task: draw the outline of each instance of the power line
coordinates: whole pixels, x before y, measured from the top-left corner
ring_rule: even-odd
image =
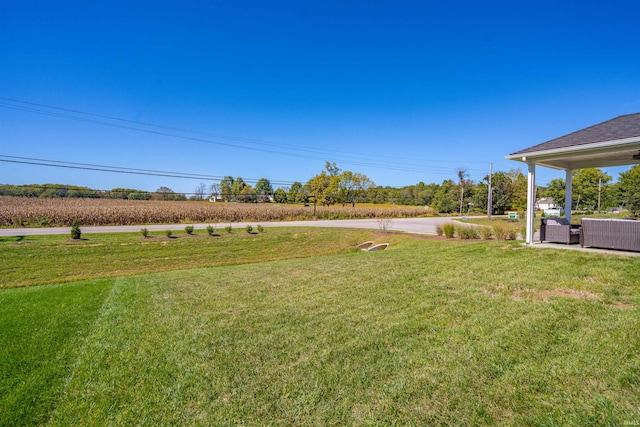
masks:
[[[114,166],[91,164],[84,163],[66,162],[56,160],[0,155],[0,162],[26,164],[40,166],[54,167],[95,171],[140,175],[165,177],[187,179],[194,179],[214,181],[223,180],[223,176],[206,175],[156,170],[129,168]],[[272,184],[281,185],[292,185],[292,181],[269,180]],[[250,183],[256,183],[260,179],[243,178],[243,181]]]
[[[446,174],[451,174],[451,168],[440,166],[425,166],[420,164],[390,161],[391,158],[403,160],[416,160],[392,156],[352,153],[343,151],[331,150],[308,149],[284,144],[278,144],[265,141],[196,131],[110,116],[91,113],[82,111],[19,100],[4,97],[0,97],[2,99],[14,102],[94,117],[157,128],[189,133],[212,136],[219,138],[254,144],[264,145],[277,148],[315,154],[322,154],[326,157],[317,157],[306,154],[297,154],[293,152],[286,152],[256,147],[250,147],[208,139],[191,137],[182,135],[107,122],[28,107],[22,105],[0,104],[0,107],[20,111],[33,113],[83,122],[97,124],[163,136],[230,147],[308,159],[325,161],[327,155],[334,156],[336,152],[341,157],[339,161],[349,164],[360,166],[399,171],[421,173]],[[456,163],[452,161],[438,161],[438,163]],[[379,157],[383,160],[375,160]],[[359,156],[354,158],[349,156]]]

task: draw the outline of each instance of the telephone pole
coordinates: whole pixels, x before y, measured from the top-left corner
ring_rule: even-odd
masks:
[[[488,219],[491,220],[492,218],[492,163],[490,163],[489,181],[488,190],[488,212],[487,210],[488,215]]]
[[[597,211],[600,212],[601,202],[601,192],[602,180],[603,179],[599,178],[598,191],[598,204]]]

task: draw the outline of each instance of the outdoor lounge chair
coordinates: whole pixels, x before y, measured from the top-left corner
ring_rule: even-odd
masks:
[[[543,242],[561,243],[568,244],[576,244],[580,242],[580,225],[573,225],[565,218],[542,218],[540,230],[540,241]]]
[[[640,251],[640,221],[629,219],[608,219],[582,218],[581,238],[580,242],[582,246],[631,251]]]

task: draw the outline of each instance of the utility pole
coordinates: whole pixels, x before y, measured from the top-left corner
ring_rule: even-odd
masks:
[[[490,163],[489,181],[488,190],[488,219],[491,220],[492,218],[492,163]]]
[[[599,178],[598,191],[598,205],[597,209],[598,213],[600,212],[601,202],[601,192],[602,180],[603,179]]]

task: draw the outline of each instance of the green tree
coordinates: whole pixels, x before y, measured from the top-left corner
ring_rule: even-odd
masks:
[[[258,198],[256,192],[250,185],[246,184],[245,185],[240,192],[239,196],[238,196],[240,201],[244,203],[254,203],[258,201]]]
[[[274,199],[276,203],[287,203],[288,200],[287,193],[284,188],[278,188],[274,193]]]
[[[472,185],[472,182],[468,180],[468,174],[466,169],[461,168],[457,170],[458,184],[460,189],[459,204],[459,214],[462,215],[464,206],[465,191]]]
[[[295,181],[291,186],[287,194],[287,203],[300,203],[305,201],[306,196],[303,191],[303,186],[301,182]]]
[[[332,197],[330,188],[331,184],[331,177],[323,170],[320,174],[316,175],[308,180],[306,185],[309,190],[309,195],[315,197],[316,202],[325,205],[331,204],[331,197]]]
[[[242,191],[247,185],[241,177],[237,177],[234,181],[231,190],[232,200],[235,201],[241,200],[240,199]]]
[[[602,201],[608,197],[608,193],[607,184],[613,179],[607,173],[598,168],[579,169],[572,173],[573,181],[573,199],[576,205],[576,210],[580,207],[588,209],[597,209],[602,206]]]
[[[640,216],[640,165],[636,165],[629,169],[619,174],[618,189],[622,203],[630,212],[633,216]]]
[[[527,202],[527,192],[528,184],[527,177],[518,169],[511,169],[507,175],[511,181],[512,190],[511,198],[510,209],[518,210],[523,212],[526,210]]]
[[[434,195],[433,204],[435,209],[442,213],[451,213],[457,210],[456,196],[458,193],[458,186],[451,180],[444,180],[437,190]]]
[[[261,178],[256,184],[255,189],[258,199],[258,201],[263,202],[267,202],[271,199],[268,197],[273,195],[273,189],[271,184],[269,180],[265,178]]]
[[[341,203],[349,202],[354,207],[357,200],[365,193],[367,189],[372,187],[375,185],[366,175],[349,171],[343,171],[337,178],[338,192]]]
[[[565,180],[561,178],[555,178],[550,181],[547,187],[543,189],[540,193],[540,197],[549,197],[553,198],[555,203],[559,205],[565,205],[566,184]]]
[[[226,176],[221,180],[220,185],[220,191],[222,199],[226,202],[229,202],[232,198],[232,191],[234,183],[234,178],[231,176]]]

